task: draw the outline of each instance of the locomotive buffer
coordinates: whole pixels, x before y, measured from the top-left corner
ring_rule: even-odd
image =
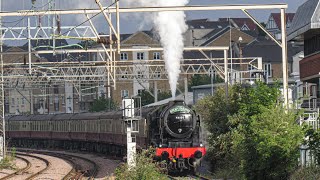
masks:
[[[136,158],[136,134],[139,133],[139,122],[141,118],[141,113],[135,113],[135,99],[131,98],[126,98],[122,100],[122,103],[123,119],[124,121],[126,126],[127,136],[127,162],[129,169],[135,167],[136,165],[135,156]],[[140,107],[140,112],[141,112],[141,105]]]

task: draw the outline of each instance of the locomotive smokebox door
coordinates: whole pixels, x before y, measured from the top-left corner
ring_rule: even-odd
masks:
[[[193,110],[187,106],[185,104],[183,101],[176,101],[178,100],[170,102],[167,108],[162,112],[161,117],[163,120],[164,125],[167,133],[171,135],[172,137],[177,138],[186,138],[190,136],[191,136],[195,129],[196,123],[195,116],[196,118],[196,116]]]

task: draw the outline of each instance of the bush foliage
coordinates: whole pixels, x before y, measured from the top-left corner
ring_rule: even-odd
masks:
[[[100,99],[95,99],[92,105],[90,106],[89,111],[91,112],[95,112],[108,111],[115,110],[117,109],[117,105],[112,99],[106,98],[102,96],[102,97],[98,98]]]
[[[162,180],[168,180],[167,176],[163,173],[158,163],[153,162],[152,158],[148,156],[148,153],[149,152],[145,151],[140,154],[137,154],[136,161],[136,167],[129,169],[127,164],[123,164],[119,166],[116,170],[116,179],[123,180],[123,179],[130,180],[149,180],[153,179]]]
[[[209,145],[210,157],[213,163],[214,170],[223,171],[224,168],[237,169],[237,173],[232,177],[225,178],[248,179],[285,179],[294,170],[298,163],[298,148],[303,139],[303,130],[296,122],[297,114],[289,111],[285,111],[278,102],[280,93],[277,86],[269,87],[262,83],[258,83],[254,86],[244,86],[236,85],[229,87],[227,96],[223,88],[219,89],[213,96],[206,97],[197,104],[196,108],[202,116],[211,135],[209,138]],[[232,163],[232,168],[229,167]]]

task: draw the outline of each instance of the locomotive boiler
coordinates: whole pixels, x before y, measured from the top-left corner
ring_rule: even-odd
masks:
[[[115,154],[121,156],[125,155],[127,142],[125,122],[123,120],[123,116],[122,111],[114,111],[110,112],[67,114],[27,115],[6,116],[6,134],[12,146],[16,146],[40,148],[45,147],[53,148],[57,147],[67,149],[86,150],[109,154]],[[136,136],[135,140],[138,146],[145,149],[151,146],[155,147],[155,160],[167,162],[168,171],[175,171],[196,170],[200,163],[200,160],[206,152],[206,150],[202,143],[201,130],[201,120],[194,110],[189,107],[182,101],[172,101],[166,104],[154,107],[142,108],[142,119],[139,124],[139,132]]]

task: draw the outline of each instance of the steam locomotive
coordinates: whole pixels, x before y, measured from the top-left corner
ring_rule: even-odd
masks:
[[[125,124],[123,117],[122,111],[115,111],[113,112],[87,113],[73,114],[37,115],[33,115],[23,116],[19,115],[6,117],[6,134],[11,146],[30,147],[38,148],[45,147],[54,148],[61,147],[67,149],[81,149],[109,154],[125,155],[127,141]],[[201,123],[199,115],[182,101],[172,101],[167,104],[155,107],[142,108],[142,119],[138,125],[139,129],[135,140],[138,146],[145,149],[151,146],[155,148],[154,159],[160,161],[166,161],[169,172],[177,172],[196,170],[200,163],[201,158],[205,155],[206,151],[201,138]]]

